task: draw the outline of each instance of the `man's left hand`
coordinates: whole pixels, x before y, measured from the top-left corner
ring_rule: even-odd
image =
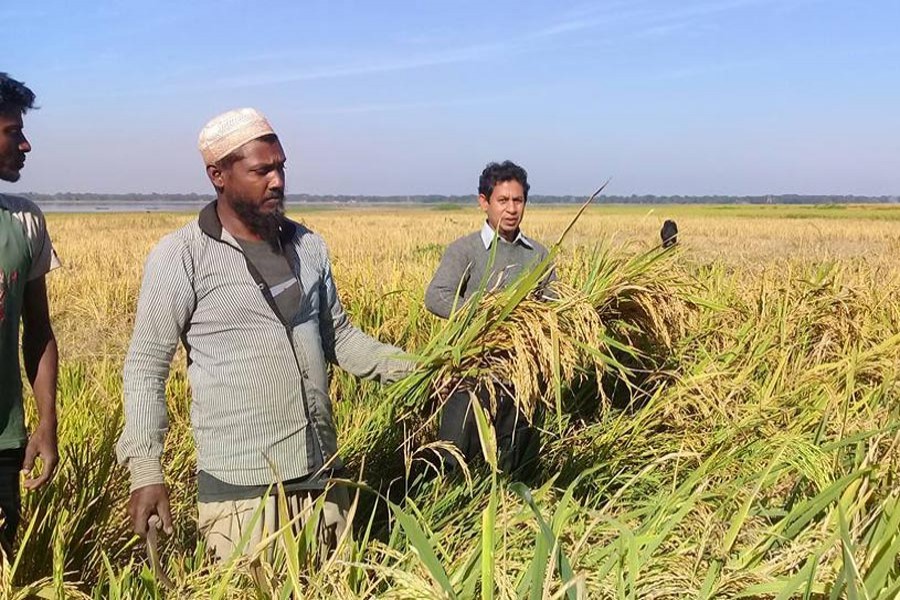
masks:
[[[57,430],[55,422],[41,421],[29,439],[26,449],[22,471],[26,478],[24,485],[27,490],[36,490],[50,481],[55,473],[59,460],[57,442]],[[39,456],[43,462],[41,472],[32,476],[35,466],[35,461]]]

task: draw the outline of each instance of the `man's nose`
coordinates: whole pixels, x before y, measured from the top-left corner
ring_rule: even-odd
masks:
[[[28,140],[23,136],[20,143],[18,147],[21,152],[26,153],[30,152],[32,148]]]
[[[269,186],[270,189],[283,189],[285,186],[285,173],[279,170],[274,170],[270,179]]]

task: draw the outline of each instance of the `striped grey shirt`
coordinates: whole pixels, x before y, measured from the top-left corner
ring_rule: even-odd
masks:
[[[131,468],[132,489],[163,482],[160,458],[168,425],[164,386],[179,339],[188,352],[188,375],[192,392],[191,421],[196,444],[198,468],[232,485],[265,485],[275,481],[303,477],[324,463],[340,468],[328,384],[327,363],[335,364],[358,376],[389,382],[406,375],[412,364],[399,358],[400,350],[372,339],[351,324],[339,300],[325,243],[321,237],[301,225],[287,220],[281,234],[289,264],[300,282],[303,295],[300,308],[290,322],[283,322],[276,311],[267,287],[249,265],[236,239],[221,227],[214,202],[204,208],[198,219],[163,238],[150,254],[145,266],[132,339],[124,368],[125,426],[117,446],[118,459]]]

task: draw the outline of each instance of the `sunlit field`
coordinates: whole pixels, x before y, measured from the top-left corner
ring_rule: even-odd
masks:
[[[114,445],[122,426],[122,364],[130,335],[144,259],[156,240],[194,217],[188,214],[48,215],[49,229],[65,267],[49,275],[49,294],[62,357],[59,387],[61,467],[52,486],[26,497],[17,563],[4,566],[0,593],[15,597],[352,598],[896,598],[900,592],[900,264],[900,209],[885,207],[621,207],[600,205],[589,208],[566,237],[555,260],[563,287],[559,300],[542,306],[528,296],[528,280],[447,324],[429,315],[422,306],[425,288],[448,242],[482,225],[475,207],[296,209],[290,214],[326,238],[343,304],[361,330],[421,357],[420,375],[387,388],[333,371],[332,387],[340,444],[354,487],[353,532],[331,557],[317,557],[313,541],[288,530],[278,536],[276,554],[255,579],[241,560],[217,566],[208,559],[196,529],[196,483],[183,352],[177,355],[168,390],[171,423],[164,462],[174,508],[175,534],[161,541],[162,562],[177,589],[164,590],[148,569],[144,547],[131,533],[127,515],[128,473],[115,464]],[[526,403],[546,405],[540,467],[516,479],[493,471],[491,449],[461,477],[432,474],[420,468],[433,440],[435,403],[461,371],[480,376],[487,364],[519,365],[510,377],[540,382]],[[525,216],[524,232],[550,246],[562,235],[578,207],[532,207]],[[660,225],[668,217],[678,221],[680,244],[672,251],[658,251]]]

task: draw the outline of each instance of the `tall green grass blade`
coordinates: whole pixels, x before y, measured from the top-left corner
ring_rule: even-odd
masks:
[[[390,503],[390,507],[397,521],[409,540],[410,545],[429,574],[445,595],[452,600],[458,598],[452,586],[448,576],[435,553],[433,545],[414,519],[394,503]]]

